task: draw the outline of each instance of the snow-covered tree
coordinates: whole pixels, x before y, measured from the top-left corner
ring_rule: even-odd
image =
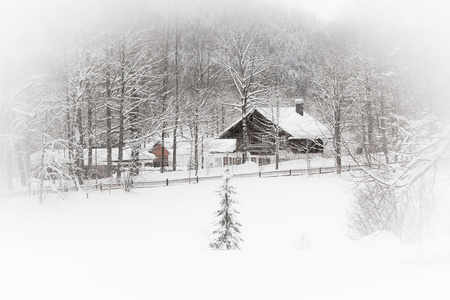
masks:
[[[242,153],[243,163],[246,163],[249,142],[248,127],[246,117],[247,113],[258,97],[266,88],[263,84],[263,74],[270,66],[269,59],[262,52],[257,30],[251,26],[246,27],[239,23],[239,26],[234,26],[223,39],[220,44],[222,51],[222,61],[224,68],[228,71],[233,87],[237,93],[239,101],[236,107],[239,111],[241,115],[243,136],[241,149]]]
[[[158,54],[157,40],[152,30],[145,21],[137,19],[132,22],[122,22],[118,29],[120,33],[115,36],[117,44],[113,51],[114,55],[109,63],[113,65],[114,76],[109,75],[105,77],[108,81],[109,77],[115,78],[111,89],[113,105],[117,119],[117,129],[111,132],[117,134],[117,146],[118,150],[117,165],[117,179],[120,180],[124,166],[123,149],[128,145],[131,149],[131,159],[130,163],[131,177],[139,172],[139,150],[146,137],[152,134],[165,120],[159,112],[156,98],[157,86],[160,77],[157,70]]]
[[[349,211],[351,236],[357,238],[382,230],[388,230],[403,238],[410,239],[417,238],[417,234],[421,232],[421,225],[429,216],[430,209],[433,205],[433,190],[436,168],[441,159],[448,157],[450,148],[450,127],[447,122],[428,116],[424,116],[417,120],[410,120],[402,118],[400,125],[401,137],[401,146],[397,154],[400,160],[396,163],[386,164],[377,169],[363,167],[363,175],[357,177],[359,184],[352,209]]]
[[[239,245],[242,240],[239,235],[241,224],[236,219],[236,215],[238,212],[233,207],[237,202],[233,198],[233,196],[236,192],[234,187],[229,183],[232,177],[228,170],[224,174],[220,189],[216,192],[220,195],[221,199],[220,203],[221,207],[216,213],[216,215],[219,219],[216,224],[217,228],[213,233],[217,236],[214,241],[210,244],[211,248],[219,250],[225,250],[240,249]]]
[[[319,39],[315,51],[314,64],[313,69],[314,77],[312,81],[312,86],[316,109],[320,114],[321,118],[332,134],[333,138],[333,147],[337,170],[338,175],[341,171],[343,146],[343,134],[348,118],[351,105],[351,100],[349,91],[351,70],[350,61],[349,46],[346,40],[347,37],[339,32],[334,32]]]
[[[17,80],[17,75],[12,72],[5,71],[2,75],[0,87],[0,175],[5,181],[8,190],[14,190],[14,181],[20,179],[20,185],[25,186],[30,174],[29,152],[30,146],[30,136],[32,132],[32,122],[39,105],[30,101],[33,87],[37,80],[34,78],[23,80]]]
[[[190,114],[187,119],[188,124],[190,128],[192,139],[193,167],[198,175],[199,168],[204,166],[200,162],[202,141],[207,130],[211,130],[209,124],[211,120],[214,107],[214,97],[217,91],[216,88],[221,76],[222,70],[214,56],[214,51],[215,41],[212,35],[212,28],[203,23],[201,19],[196,19],[191,26],[191,33],[186,36],[186,48],[189,53],[187,56],[187,62],[188,70],[186,76],[186,90],[188,102],[188,107]]]

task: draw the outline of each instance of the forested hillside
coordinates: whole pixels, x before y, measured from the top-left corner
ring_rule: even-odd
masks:
[[[30,179],[46,177],[49,169],[43,153],[47,150],[59,149],[68,153],[69,171],[51,164],[52,175],[82,185],[93,163],[92,148],[107,148],[108,172],[121,177],[124,146],[132,147],[132,161],[138,162],[139,148],[154,134],[160,134],[164,146],[166,133],[170,133],[175,158],[178,137],[184,136],[193,142],[194,168],[199,168],[199,145],[204,138],[217,136],[234,120],[255,106],[292,105],[295,98],[303,98],[308,111],[327,126],[333,134],[333,147],[337,166],[341,165],[341,152],[352,142],[363,146],[363,164],[382,163],[388,165],[406,157],[416,157],[424,140],[436,138],[438,144],[444,143],[448,113],[448,58],[445,54],[440,19],[427,23],[429,11],[421,11],[416,15],[406,6],[391,7],[388,0],[375,5],[368,1],[358,1],[334,21],[325,22],[300,8],[289,7],[275,1],[200,1],[131,1],[125,5],[106,1],[72,3],[63,9],[53,6],[43,7],[47,18],[38,22],[39,16],[18,5],[9,7],[11,12],[22,12],[29,22],[14,19],[13,27],[2,31],[2,43],[0,107],[0,132],[1,185],[11,190],[21,185],[25,186]],[[118,166],[112,163],[112,148],[118,148]],[[138,172],[137,165],[132,163],[131,172]],[[83,149],[87,149],[88,160],[83,159]]]

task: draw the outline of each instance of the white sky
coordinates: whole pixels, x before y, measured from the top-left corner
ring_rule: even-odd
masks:
[[[326,20],[324,21],[329,21],[333,19],[338,15],[339,11],[349,3],[354,0],[281,0],[285,2],[290,6],[297,8],[301,8],[308,11],[313,14],[317,15],[321,19]]]
[[[26,48],[30,48],[30,44],[39,44],[44,36],[51,32],[56,31],[65,23],[72,18],[81,15],[85,16],[94,15],[108,6],[114,5],[114,3],[126,3],[132,10],[133,4],[152,1],[156,2],[169,0],[39,0],[0,0],[0,53],[2,57],[14,55],[16,51],[26,51]],[[355,10],[355,7],[365,7],[365,17],[370,18],[373,23],[385,22],[387,18],[391,22],[413,25],[411,29],[415,30],[419,28],[423,29],[423,35],[436,34],[435,40],[447,47],[449,43],[450,29],[448,18],[450,14],[450,1],[446,0],[270,0],[276,2],[285,2],[291,7],[304,9],[324,20],[329,21],[348,11]],[[195,0],[178,0],[190,2]],[[360,5],[364,1],[366,5]]]

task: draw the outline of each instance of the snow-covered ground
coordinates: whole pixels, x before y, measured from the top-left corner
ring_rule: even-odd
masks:
[[[347,211],[353,186],[347,181],[333,174],[309,177],[305,176],[274,178],[233,179],[232,183],[237,189],[239,220],[242,225],[242,251],[213,251],[208,248],[220,199],[215,192],[219,181],[202,182],[198,184],[134,190],[131,194],[122,191],[92,192],[87,200],[83,192],[70,194],[66,199],[50,198],[40,206],[36,197],[0,199],[0,299],[109,299],[374,299],[450,299],[448,284],[450,277],[450,222],[448,204],[448,177],[439,177],[440,188],[436,194],[441,208],[436,215],[437,224],[430,226],[430,239],[416,244],[405,244],[388,232],[380,232],[357,242],[347,237]]]
[[[199,169],[198,177],[218,176],[222,175],[225,170],[229,170],[232,174],[241,174],[256,173],[260,171],[265,172],[276,171],[275,163],[261,166],[253,162],[249,162],[239,165],[232,165],[223,167]],[[132,178],[136,182],[142,182],[180,179],[195,178],[195,170],[188,170],[180,166],[177,171],[167,171],[161,174],[159,168],[142,168],[139,175]],[[33,179],[29,186],[20,186],[18,181],[14,181],[14,191],[8,192],[6,185],[0,185],[0,197],[15,194],[27,194],[31,191],[36,191],[40,189],[40,183],[38,179]],[[306,158],[295,160],[280,162],[278,170],[285,170],[308,169],[308,164]],[[318,156],[312,156],[309,165],[310,168],[329,167],[335,167],[335,160],[332,158],[326,158]],[[108,184],[117,182],[115,177],[109,178],[85,180],[85,185],[90,187],[95,186],[101,182]],[[56,180],[55,182],[45,181],[43,185],[50,189],[57,188],[61,188],[65,185]],[[344,171],[349,164],[354,165],[355,163],[349,155],[342,158],[342,164]],[[73,186],[73,182],[66,182],[69,186]]]
[[[264,172],[275,171],[275,163],[260,166],[256,163],[252,162],[248,162],[240,165],[232,165],[223,167],[199,169],[199,176],[211,176],[223,174],[224,170],[227,169],[234,174],[239,174],[252,173],[262,171]],[[134,180],[138,181],[157,180],[184,178],[195,177],[195,170],[191,170],[191,171],[180,168],[180,170],[167,172],[161,174],[157,168],[153,169],[148,168],[141,171],[139,176]],[[306,159],[299,159],[288,161],[280,162],[279,166],[279,170],[284,170],[305,169],[309,167]],[[332,158],[325,158],[318,156],[311,157],[309,168],[330,167],[335,167],[335,160]],[[354,161],[349,156],[345,156],[342,160],[343,169],[350,164],[355,165]]]

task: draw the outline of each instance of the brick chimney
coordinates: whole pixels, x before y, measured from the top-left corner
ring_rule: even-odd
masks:
[[[304,115],[304,100],[300,98],[295,100],[295,104],[296,112],[302,116]]]

